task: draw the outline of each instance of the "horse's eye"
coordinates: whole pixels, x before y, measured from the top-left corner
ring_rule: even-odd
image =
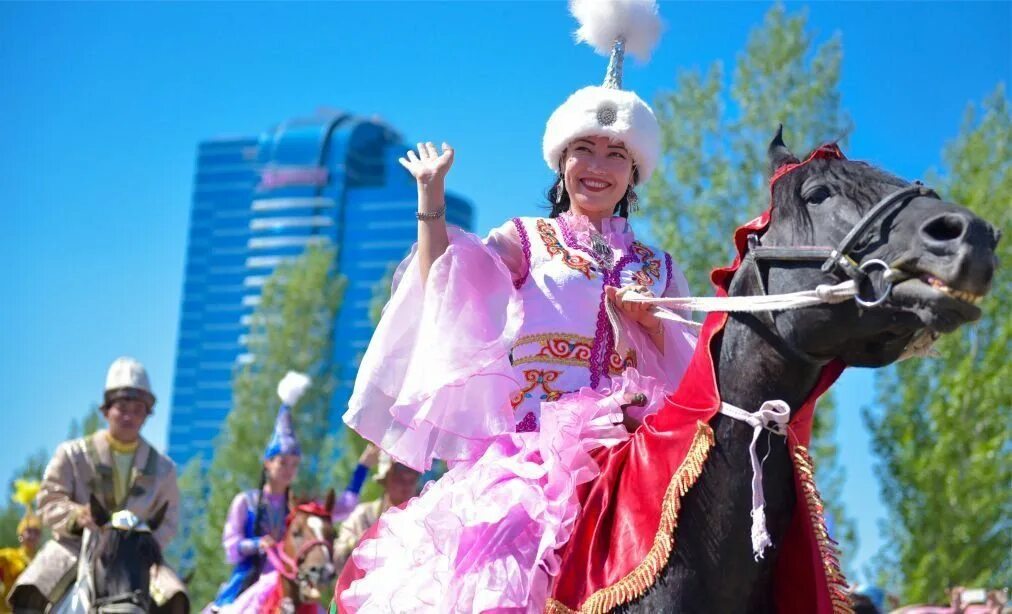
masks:
[[[826,186],[821,186],[816,186],[806,191],[803,195],[805,202],[809,204],[819,204],[828,199],[832,195]]]

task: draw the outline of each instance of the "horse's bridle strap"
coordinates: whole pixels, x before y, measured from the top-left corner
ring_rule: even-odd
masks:
[[[785,261],[823,261],[835,254],[835,249],[817,246],[795,246],[791,247],[781,246],[761,246],[757,242],[750,244],[749,253],[757,260],[761,259]]]
[[[892,192],[881,200],[861,218],[840,243],[823,265],[822,270],[827,273],[832,272],[839,266],[847,270],[847,263],[852,262],[849,257],[849,253],[854,247],[865,232],[876,222],[890,212],[903,208],[914,198],[921,196],[928,196],[939,198],[935,192],[916,181],[916,183]]]
[[[276,570],[283,576],[291,580],[296,579],[299,567],[311,550],[317,547],[323,547],[328,554],[328,559],[332,549],[331,544],[324,540],[313,540],[304,543],[296,553],[295,557],[289,557],[282,549],[280,544],[276,544],[272,548],[268,549],[266,553]]]
[[[757,235],[749,235],[748,253],[756,260],[797,261],[823,261],[822,271],[826,273],[841,271],[849,278],[859,282],[866,278],[866,274],[861,270],[860,263],[853,259],[851,252],[872,225],[889,213],[905,207],[912,199],[922,196],[938,197],[936,192],[916,182],[888,194],[862,216],[835,248],[820,246],[762,246]]]
[[[107,613],[114,613],[117,605],[132,605],[146,609],[150,601],[150,595],[139,589],[136,590],[103,597],[94,599],[90,609],[95,612],[101,611]],[[132,612],[134,611],[131,607],[128,611]]]

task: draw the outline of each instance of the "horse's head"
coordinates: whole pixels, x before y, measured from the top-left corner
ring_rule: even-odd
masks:
[[[93,607],[99,612],[147,612],[151,609],[150,594],[150,571],[152,566],[162,562],[161,550],[153,534],[163,520],[168,506],[164,503],[146,523],[127,510],[111,514],[93,494],[90,500],[91,515],[100,530],[91,537],[90,558],[92,566]]]
[[[850,278],[857,281],[860,301],[848,301],[829,306],[774,313],[774,332],[799,354],[822,362],[836,357],[853,366],[880,366],[893,362],[919,344],[981,317],[977,304],[989,290],[996,265],[995,250],[1000,234],[994,227],[962,206],[946,202],[930,190],[903,180],[866,163],[847,160],[833,147],[820,149],[803,164],[787,149],[779,131],[768,149],[773,176],[771,219],[767,231],[750,249],[754,259],[741,267],[732,282],[731,294],[779,294],[813,289],[820,284],[835,284]]]
[[[335,502],[334,490],[328,491],[324,505],[314,501],[292,504],[292,510],[283,545],[284,552],[288,560],[286,578],[297,586],[299,602],[319,601],[321,594],[320,589],[333,581],[336,575],[333,563],[332,545],[336,535],[332,519],[332,513]]]

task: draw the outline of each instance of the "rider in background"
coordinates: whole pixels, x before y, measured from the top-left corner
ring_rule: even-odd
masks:
[[[45,470],[38,499],[42,522],[53,531],[53,538],[45,544],[18,579],[10,595],[10,602],[16,612],[41,612],[61,598],[76,576],[83,529],[98,531],[87,502],[94,494],[108,510],[129,510],[142,519],[151,518],[162,505],[167,505],[164,518],[153,535],[163,551],[177,531],[179,510],[179,494],[174,463],[139,435],[155,404],[146,369],[129,356],[114,360],[108,371],[101,411],[109,427],[89,436],[61,443]],[[150,593],[158,606],[187,602],[185,587],[169,567],[163,564],[152,567]]]
[[[11,499],[25,507],[25,512],[17,526],[16,532],[20,546],[16,548],[0,548],[0,613],[12,612],[7,603],[6,596],[18,577],[30,563],[37,551],[41,537],[42,524],[40,518],[35,514],[32,505],[40,487],[39,481],[15,480],[15,492]]]
[[[215,610],[231,603],[244,591],[255,583],[262,573],[271,571],[271,564],[264,554],[270,547],[283,539],[289,510],[289,490],[296,476],[301,459],[301,451],[292,422],[291,409],[310,383],[309,378],[291,371],[279,384],[278,393],[282,400],[276,420],[273,434],[264,452],[260,484],[258,488],[238,493],[232,501],[222,535],[222,543],[227,561],[234,566],[232,575],[222,586],[211,608]],[[345,519],[358,502],[358,496],[370,468],[375,465],[379,450],[370,445],[361,456],[349,485],[335,503],[333,517],[335,523]]]
[[[375,500],[359,504],[341,525],[334,546],[334,558],[335,568],[340,572],[352,552],[366,532],[388,508],[401,506],[417,493],[420,473],[414,469],[393,461],[390,457],[370,444],[369,448],[379,454],[379,464],[374,478],[383,488],[383,495]]]

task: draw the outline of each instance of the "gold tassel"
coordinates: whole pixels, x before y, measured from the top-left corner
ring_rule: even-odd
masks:
[[[797,445],[794,451],[795,468],[798,474],[814,534],[819,550],[833,607],[834,614],[853,614],[853,608],[847,591],[848,583],[839,566],[839,551],[836,543],[829,536],[824,517],[824,503],[814,481],[814,464],[805,446]]]
[[[709,452],[715,443],[713,433],[709,425],[697,420],[697,430],[686,456],[670,480],[662,502],[659,526],[650,549],[643,560],[626,576],[614,584],[594,592],[577,611],[550,597],[545,608],[545,614],[604,614],[618,606],[629,602],[643,595],[656,581],[659,573],[667,563],[674,545],[674,532],[677,527],[681,499],[698,480]]]

